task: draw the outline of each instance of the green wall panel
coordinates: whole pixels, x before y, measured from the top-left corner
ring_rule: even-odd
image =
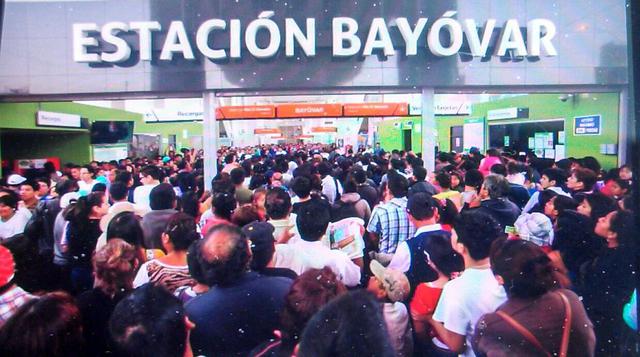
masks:
[[[50,131],[50,133],[44,132],[32,132],[28,133],[24,132],[6,132],[2,133],[2,147],[1,145],[2,157],[8,159],[27,159],[51,157],[59,157],[62,165],[68,162],[81,164],[89,162],[91,158],[89,135],[78,133],[57,133]],[[20,145],[15,145],[15,143],[20,143]]]
[[[401,150],[403,145],[402,131],[402,127],[403,123],[409,121],[408,119],[404,118],[395,118],[393,119],[386,119],[378,124],[377,128],[378,136],[378,140],[385,151]],[[412,142],[412,147],[414,144]]]
[[[29,130],[27,137],[22,132],[4,131],[1,156],[7,159],[20,158],[35,158],[51,156],[59,156],[62,162],[70,162],[83,163],[91,160],[91,150],[88,130],[82,129],[53,128],[39,127],[35,125],[36,112],[40,110],[81,115],[91,122],[99,120],[134,121],[134,134],[152,134],[159,135],[166,140],[171,135],[176,135],[177,148],[191,147],[190,137],[201,136],[203,132],[202,122],[145,123],[141,114],[110,108],[105,108],[70,102],[44,102],[42,103],[0,103],[0,129],[10,129]],[[8,147],[4,141],[25,143],[17,147]]]
[[[566,157],[572,156],[577,158],[587,156],[593,156],[601,163],[604,168],[611,168],[618,165],[617,155],[604,155],[599,153],[601,144],[618,144],[619,116],[619,93],[603,93],[577,94],[565,101],[559,100],[560,94],[555,93],[551,94],[534,94],[515,97],[492,102],[474,104],[472,110],[474,116],[486,117],[488,110],[515,107],[529,107],[529,118],[520,120],[526,121],[565,118],[566,145]],[[600,114],[602,122],[602,134],[595,136],[573,136],[574,117],[593,114]]]
[[[422,139],[424,135],[434,135],[421,129],[421,117],[405,117],[407,118],[386,119],[377,125],[378,135],[379,139],[383,148],[388,151],[395,149],[402,150],[402,124],[413,121],[412,144],[412,150],[417,153],[422,151]],[[449,151],[450,139],[450,127],[456,125],[462,125],[465,117],[453,116],[438,116],[436,119],[436,142],[440,149],[444,151]],[[399,123],[398,127],[394,123]]]
[[[85,163],[91,160],[91,152],[89,132],[85,129],[56,128],[40,127],[35,125],[36,112],[40,110],[54,112],[77,114],[87,119],[91,122],[98,120],[132,120],[137,122],[141,120],[142,115],[115,109],[104,108],[68,102],[46,102],[44,103],[6,103],[0,104],[0,132],[2,132],[2,156],[6,159],[22,159],[50,157],[59,157],[63,164],[67,162]]]
[[[176,144],[178,149],[191,146],[189,138],[195,136],[203,136],[203,126],[202,122],[180,122],[158,123],[146,123],[141,119],[136,122],[134,133],[145,134],[157,134],[162,136],[162,138],[167,138],[171,135],[176,135]],[[163,148],[167,145],[163,143]]]

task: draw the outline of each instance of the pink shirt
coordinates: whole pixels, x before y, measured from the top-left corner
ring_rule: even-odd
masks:
[[[481,160],[479,168],[479,171],[485,176],[489,175],[491,173],[490,171],[491,167],[497,164],[502,164],[502,162],[499,157],[489,156],[488,156]]]

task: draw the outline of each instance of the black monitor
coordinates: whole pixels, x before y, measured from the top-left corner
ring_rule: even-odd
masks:
[[[91,128],[91,144],[112,144],[129,143],[132,141],[134,125],[134,121],[97,121],[92,123]]]

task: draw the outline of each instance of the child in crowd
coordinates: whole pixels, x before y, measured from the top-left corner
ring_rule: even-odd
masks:
[[[377,260],[371,260],[370,267],[372,274],[367,285],[367,290],[374,294],[378,300],[382,302],[383,310],[383,315],[391,340],[393,346],[398,356],[412,356],[413,346],[412,333],[409,320],[409,315],[406,306],[402,303],[408,296],[410,289],[409,281],[403,273],[397,270],[389,268],[384,268]]]

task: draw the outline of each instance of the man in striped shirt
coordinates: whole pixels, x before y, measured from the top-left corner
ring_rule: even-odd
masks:
[[[400,243],[413,236],[415,228],[410,224],[406,210],[408,186],[408,182],[405,177],[393,171],[389,171],[387,191],[393,197],[387,202],[376,206],[373,211],[367,228],[370,238],[374,245],[378,245],[379,253],[388,254],[393,254]]]
[[[12,254],[8,248],[0,245],[0,327],[23,305],[35,297],[28,293],[14,283],[15,271],[15,264]]]

